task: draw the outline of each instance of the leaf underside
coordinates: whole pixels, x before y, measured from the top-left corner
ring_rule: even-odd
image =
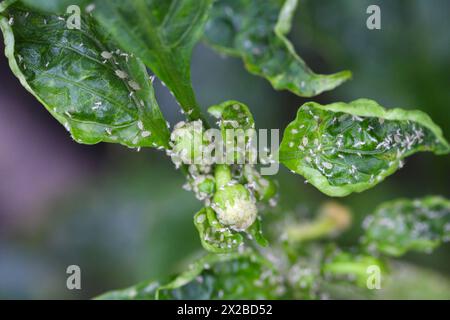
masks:
[[[21,5],[15,3],[3,13],[0,23],[4,35],[6,47],[5,52],[12,70],[26,89],[36,97],[59,122],[63,124],[77,142],[88,144],[102,142],[120,143],[129,147],[167,146],[169,134],[166,124],[155,99],[153,88],[145,67],[140,60],[123,51],[112,41],[101,34],[92,20],[87,16],[82,21],[80,30],[67,28],[66,16],[36,13]]]
[[[449,145],[443,137],[440,129],[425,113],[418,111],[407,111],[399,109],[386,110],[373,101],[364,99],[360,99],[351,103],[336,103],[324,106],[313,102],[304,104],[299,110],[296,119],[286,128],[280,149],[279,156],[280,162],[293,171],[302,175],[313,185],[326,194],[332,196],[345,196],[353,192],[360,192],[376,185],[403,165],[402,160],[409,155],[421,151],[431,151],[437,154],[445,154],[449,152]]]
[[[252,73],[266,78],[276,90],[288,90],[300,96],[309,97],[317,95],[324,91],[331,90],[351,78],[349,70],[330,75],[323,75],[315,74],[296,53],[292,45],[285,35],[291,30],[291,21],[295,12],[297,0],[267,0],[263,1],[241,0],[219,0],[215,2],[205,29],[205,38],[207,43],[222,53],[237,56],[242,58],[248,70]]]
[[[362,241],[363,245],[371,252],[380,253],[392,256],[400,256],[408,251],[413,250],[423,252],[430,252],[442,243],[450,240],[450,201],[441,197],[435,196],[431,196],[421,199],[417,199],[413,200],[403,199],[391,201],[383,204],[377,209],[373,215],[367,217],[364,224],[365,232]]]

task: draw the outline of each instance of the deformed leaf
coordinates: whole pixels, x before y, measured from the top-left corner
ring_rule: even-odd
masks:
[[[383,204],[376,210],[374,214],[367,217],[364,223],[365,233],[362,239],[363,245],[371,252],[376,252],[392,256],[400,256],[408,251],[412,250],[424,252],[430,252],[442,243],[450,240],[450,201],[444,198],[436,196],[430,196],[420,199],[412,200],[402,199],[391,201]]]
[[[125,50],[132,52],[142,59],[145,63],[163,82],[173,93],[175,97],[191,119],[200,119],[200,114],[190,80],[190,63],[193,47],[201,36],[212,1],[208,0],[130,0],[126,1],[120,0],[94,0],[95,8],[92,14],[99,22]]]
[[[282,163],[293,171],[302,175],[313,185],[326,194],[332,196],[345,196],[353,192],[361,192],[374,186],[393,173],[403,165],[402,159],[419,151],[433,151],[436,155],[449,153],[449,146],[440,129],[426,114],[420,111],[408,111],[400,109],[386,110],[371,100],[361,99],[350,103],[335,103],[328,105],[322,105],[312,102],[304,104],[298,111],[296,119],[286,128],[280,149],[279,158]]]
[[[300,96],[309,97],[317,95],[324,91],[331,90],[351,78],[351,72],[345,71],[330,75],[323,75],[315,74],[296,53],[293,46],[286,37],[291,28],[291,21],[297,5],[297,0],[267,0],[263,1],[241,0],[217,0],[214,4],[205,31],[206,42],[220,52],[242,58],[247,68],[250,72],[263,77],[270,81],[274,88],[280,90],[288,90]]]
[[[199,211],[194,217],[194,223],[199,233],[202,245],[207,251],[217,253],[225,253],[235,251],[239,246],[243,245],[243,238],[241,234],[221,224],[218,220],[215,211],[208,207],[207,207]]]
[[[103,141],[122,144],[131,147],[158,146],[167,147],[169,138],[169,131],[155,99],[154,92],[145,67],[141,61],[123,52],[110,40],[100,34],[94,22],[88,17],[82,20],[81,30],[67,28],[65,17],[33,12],[17,2],[2,13],[0,24],[5,40],[5,52],[12,70],[24,87],[38,99],[57,120],[63,124],[78,143],[93,144]]]
[[[110,292],[99,297],[99,299],[158,299],[162,300],[171,299],[273,299],[282,297],[284,293],[284,282],[272,265],[266,260],[252,251],[245,251],[241,253],[229,254],[213,254],[205,256],[191,265],[188,270],[175,277],[172,281],[164,285],[154,282],[143,283],[137,286],[122,290]]]

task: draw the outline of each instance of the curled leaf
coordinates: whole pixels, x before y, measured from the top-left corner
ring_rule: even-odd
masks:
[[[241,234],[221,224],[217,218],[216,213],[211,208],[207,207],[199,211],[194,217],[194,223],[199,233],[202,245],[207,251],[215,253],[225,253],[234,251],[243,244],[243,238]]]
[[[438,155],[449,153],[449,145],[443,136],[440,128],[424,113],[420,111],[410,111],[399,109],[386,110],[371,100],[361,99],[350,103],[335,103],[328,105],[322,105],[312,102],[304,104],[299,110],[296,119],[286,128],[280,149],[280,161],[291,170],[302,175],[313,185],[326,194],[332,196],[345,196],[353,192],[361,192],[374,186],[393,173],[403,165],[403,159],[408,156],[421,151],[431,151]]]
[[[362,240],[364,246],[371,252],[376,252],[392,256],[400,256],[411,250],[423,252],[430,252],[442,243],[450,240],[450,201],[444,198],[436,196],[431,196],[420,199],[411,200],[403,199],[391,201],[383,204],[376,210],[374,214],[367,217],[364,223],[365,233]]]
[[[274,88],[280,90],[288,90],[300,96],[309,97],[317,95],[324,91],[331,90],[351,78],[351,72],[345,71],[330,75],[323,75],[315,74],[296,53],[293,46],[286,37],[291,28],[291,23],[297,4],[297,0],[289,0],[285,1],[277,0],[254,1],[250,0],[219,0],[214,3],[205,31],[206,41],[220,52],[241,57],[250,72],[263,77],[270,81]]]
[[[82,20],[81,30],[67,28],[65,17],[34,12],[19,4],[15,4],[7,8],[0,20],[0,24],[5,40],[5,52],[12,70],[24,87],[38,99],[57,120],[63,124],[78,143],[93,144],[100,142],[120,143],[129,147],[159,146],[168,147],[169,133],[155,98],[153,89],[144,65],[139,59],[123,55],[115,43],[101,34],[90,17]]]

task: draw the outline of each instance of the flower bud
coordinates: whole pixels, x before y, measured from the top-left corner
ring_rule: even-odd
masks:
[[[203,128],[201,120],[190,122],[181,122],[177,124],[171,134],[171,140],[173,145],[172,152],[172,158],[175,163],[180,164],[180,163],[187,164],[202,164],[203,146],[208,143],[206,142],[203,136]]]
[[[218,219],[220,223],[237,231],[244,231],[255,222],[257,215],[257,209],[255,201],[251,196],[248,190],[242,184],[237,184],[235,185],[225,185],[218,190],[214,196],[212,207],[216,211]]]

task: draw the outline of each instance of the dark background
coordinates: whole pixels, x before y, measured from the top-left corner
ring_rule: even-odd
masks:
[[[202,206],[191,194],[181,189],[184,179],[162,152],[154,150],[135,152],[119,146],[102,144],[94,146],[79,145],[72,141],[62,126],[22,87],[9,69],[3,54],[0,58],[0,298],[90,298],[107,290],[128,286],[140,281],[163,276],[176,271],[201,248],[191,217]],[[346,69],[353,71],[354,79],[333,91],[312,99],[319,102],[350,101],[362,97],[374,99],[384,106],[420,109],[430,114],[449,139],[450,77],[450,0],[391,0],[381,1],[339,0],[301,0],[290,37],[303,58],[315,72],[330,73]],[[249,105],[259,128],[284,128],[293,118],[298,108],[305,100],[287,92],[275,92],[267,81],[247,73],[239,59],[221,57],[201,43],[194,52],[192,67],[193,84],[202,108],[230,99],[239,100]],[[431,194],[450,196],[450,176],[449,157],[422,153],[408,159],[405,168],[371,190],[338,200],[354,209],[354,227],[339,239],[342,244],[354,244],[360,233],[361,220],[383,201],[401,197],[419,197]],[[301,206],[313,210],[328,198],[311,186],[303,183],[303,179],[282,168],[278,178],[281,186],[281,207],[286,211],[294,211]],[[436,272],[446,277],[450,276],[450,245],[445,245],[431,255],[419,254],[408,255],[406,259]],[[157,82],[158,101],[166,117],[173,124],[182,118],[170,94]],[[82,272],[82,291],[66,290],[66,267],[73,264],[80,265]],[[382,14],[382,29],[371,31],[366,28],[366,9],[369,4],[379,4]]]

